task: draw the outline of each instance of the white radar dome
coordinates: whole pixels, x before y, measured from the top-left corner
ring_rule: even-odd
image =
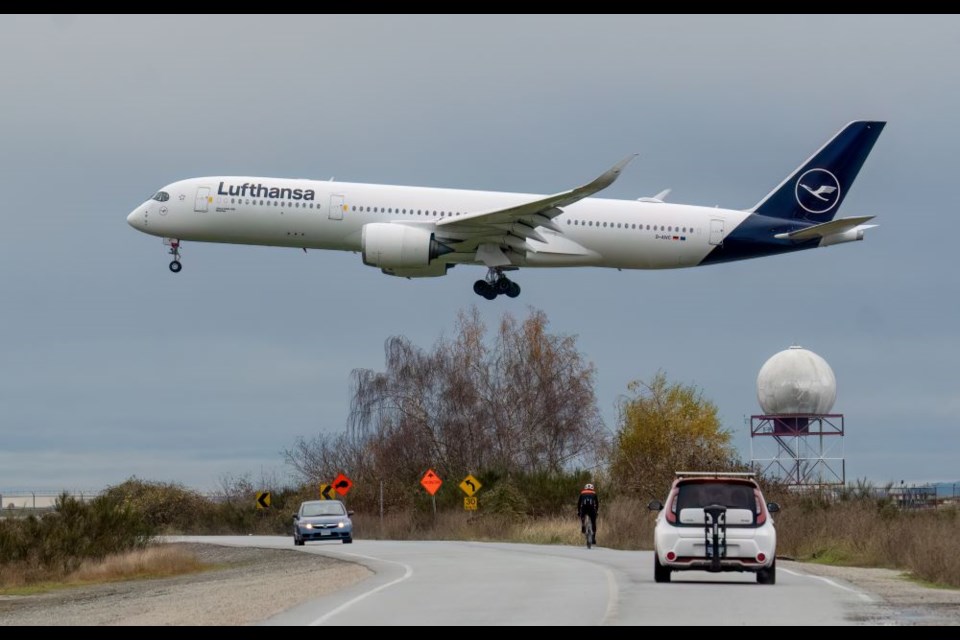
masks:
[[[768,415],[799,414],[828,414],[833,407],[836,397],[836,381],[833,371],[827,362],[817,354],[798,346],[792,346],[769,358],[760,369],[757,380],[758,401],[764,413]]]

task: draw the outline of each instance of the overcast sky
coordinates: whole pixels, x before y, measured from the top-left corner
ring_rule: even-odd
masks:
[[[953,229],[959,212],[955,162],[960,145],[960,19],[956,16],[275,16],[5,16],[0,22],[0,238],[0,490],[101,488],[134,476],[213,490],[225,475],[287,476],[280,452],[298,437],[345,428],[351,369],[383,367],[383,341],[401,333],[425,348],[453,328],[457,311],[477,304],[492,329],[501,314],[543,309],[556,333],[575,335],[581,351],[597,366],[597,399],[608,429],[616,428],[616,404],[629,382],[664,371],[670,379],[696,385],[717,405],[744,458],[751,456],[746,418],[759,412],[755,377],[768,357],[796,343],[827,359],[839,381],[835,411],[846,416],[847,479],[914,482],[960,480],[960,399],[958,377],[960,306]],[[482,267],[458,266],[445,278],[409,280],[385,276],[352,254],[185,242],[182,273],[170,274],[161,240],[129,228],[125,216],[164,184],[197,175],[237,174],[544,193],[580,186],[629,153],[641,154],[602,196],[632,199],[671,188],[670,201],[749,208],[849,120],[877,119],[889,122],[839,213],[878,216],[865,241],[781,256],[677,271],[520,270],[521,296],[488,302],[471,292]]]

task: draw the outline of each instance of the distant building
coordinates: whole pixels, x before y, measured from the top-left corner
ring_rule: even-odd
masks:
[[[898,507],[904,509],[915,509],[936,508],[937,504],[937,489],[934,485],[911,486],[900,485],[891,487],[888,494]]]

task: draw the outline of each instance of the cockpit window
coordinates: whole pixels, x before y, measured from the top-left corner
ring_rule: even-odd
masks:
[[[169,194],[163,191],[159,191],[154,195],[152,199],[162,202],[169,200]]]

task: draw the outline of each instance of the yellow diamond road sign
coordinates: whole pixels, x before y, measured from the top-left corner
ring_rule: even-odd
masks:
[[[320,499],[334,499],[338,496],[333,486],[329,484],[319,484],[319,491]]]
[[[476,478],[469,474],[459,485],[462,491],[471,497],[475,495],[482,485]]]
[[[478,499],[475,497],[464,497],[464,506],[465,510],[477,510],[477,505]]]

